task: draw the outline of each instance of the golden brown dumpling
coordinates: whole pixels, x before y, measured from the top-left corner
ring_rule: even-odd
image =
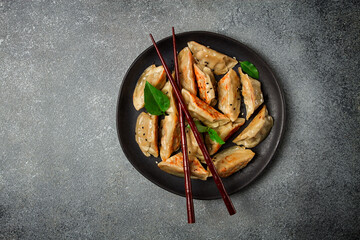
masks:
[[[233,146],[222,151],[215,155],[213,158],[214,165],[220,177],[227,177],[238,171],[246,166],[251,160],[254,156],[256,154],[249,149],[246,149],[242,147],[237,146]]]
[[[174,91],[170,82],[171,81],[167,81],[165,85],[161,90],[165,95],[167,95],[170,101],[170,106],[166,111],[167,114],[178,114],[178,110],[176,98]]]
[[[264,102],[263,95],[261,89],[261,83],[257,80],[254,79],[243,73],[241,67],[240,69],[240,66],[238,70],[240,75],[242,87],[242,94],[244,98],[244,102],[246,107],[246,119],[247,121],[250,117],[259,106]]]
[[[238,62],[234,59],[228,56],[211,49],[198,43],[194,41],[191,41],[187,43],[194,57],[202,67],[207,67],[214,71],[215,75],[221,75],[226,73],[230,69],[234,67]]]
[[[188,47],[183,48],[178,55],[179,74],[180,82],[181,86],[190,92],[195,95],[197,94],[197,88],[196,86],[194,72],[193,68],[194,60],[192,55]]]
[[[218,83],[218,106],[219,110],[225,114],[231,121],[235,121],[238,117],[240,112],[241,97],[240,96],[240,80],[238,76],[234,70],[230,68],[230,70]]]
[[[184,177],[183,160],[183,156],[182,152],[179,153],[166,160],[159,163],[158,162],[158,167],[162,170],[173,175],[181,177]],[[204,168],[196,157],[190,156],[189,157],[189,165],[191,178],[196,179],[206,180],[208,176],[208,171],[204,169]]]
[[[205,160],[201,150],[199,146],[191,129],[187,128],[186,127],[185,133],[186,131],[186,138],[187,144],[188,154],[193,156],[197,158],[202,162],[205,163]],[[201,132],[200,135],[203,140]]]
[[[265,105],[263,107],[250,123],[250,124],[232,141],[238,145],[242,145],[246,147],[246,148],[250,148],[254,147],[267,137],[273,125],[273,119],[272,117],[268,115],[268,112]]]
[[[160,151],[160,156],[162,160],[168,159],[174,151],[178,150],[180,146],[181,136],[180,132],[179,119],[177,114],[173,114],[165,116],[163,120],[161,120],[161,130]]]
[[[214,129],[222,140],[225,141],[233,134],[245,123],[245,119],[243,118],[239,118],[234,121],[235,122],[230,122],[224,125]],[[210,155],[214,154],[218,151],[221,146],[221,144],[220,144],[215,141],[211,140],[208,134],[206,134],[205,139],[205,143]]]
[[[215,80],[214,76],[210,69],[208,67],[204,67],[202,71],[195,63],[194,65],[194,71],[197,84],[199,91],[199,95],[200,97],[203,101],[211,106],[215,106],[217,102],[215,94],[215,85],[214,87]]]
[[[133,95],[133,104],[136,110],[138,110],[144,107],[145,103],[144,102],[144,90],[146,81],[147,81],[151,84],[158,89],[161,89],[164,85],[166,81],[166,74],[164,69],[163,66],[156,67],[155,65],[152,65],[145,69],[145,70],[142,74],[138,80]]]
[[[158,116],[149,114],[150,113],[141,112],[138,117],[137,119],[135,133],[135,139],[144,155],[148,157],[149,157],[151,153],[154,157],[158,157],[158,144],[157,146],[158,140]]]
[[[182,95],[184,99],[184,101],[187,106],[189,112],[193,118],[197,118],[198,119],[202,122],[209,127],[214,128],[225,124],[231,121],[230,120],[230,119],[213,108],[195,96],[193,95],[188,91],[184,89],[182,89]]]

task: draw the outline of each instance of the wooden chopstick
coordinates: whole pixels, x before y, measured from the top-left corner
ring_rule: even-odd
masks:
[[[172,86],[180,106],[181,107],[190,126],[196,140],[204,156],[206,162],[209,168],[214,180],[217,187],[220,193],[230,215],[237,213],[228,194],[227,193],[225,188],[216,170],[209,154],[200,135],[192,118],[188,111],[184,102],[180,91],[172,76],[170,71],[165,62],[151,33],[150,37],[158,55],[161,62]]]
[[[191,185],[189,161],[187,148],[187,144],[185,132],[185,128],[183,112],[179,102],[178,106],[179,110],[180,125],[181,135],[181,141],[183,156],[183,163],[185,182],[185,187],[186,201],[187,211],[188,223],[195,223],[195,217],[193,201],[192,192],[192,187]],[[181,90],[181,87],[179,75],[178,60],[177,56],[176,43],[174,27],[172,27],[173,46],[173,50],[175,67],[175,76],[178,86],[179,90]]]

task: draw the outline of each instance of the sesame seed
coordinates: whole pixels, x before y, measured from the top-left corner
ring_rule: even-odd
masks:
[[[206,92],[209,93],[209,91]]]
[[[147,141],[147,139],[144,140]]]
[[[145,133],[143,133],[143,136],[145,136]]]
[[[236,108],[233,108],[233,110],[236,110]]]
[[[232,106],[232,104],[229,105]]]

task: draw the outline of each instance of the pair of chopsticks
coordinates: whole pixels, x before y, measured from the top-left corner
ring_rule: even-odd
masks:
[[[183,115],[184,114],[190,126],[196,140],[201,150],[205,160],[209,168],[218,189],[230,215],[236,214],[236,211],[216,170],[209,154],[192,118],[187,109],[182,97],[180,89],[181,87],[179,76],[178,61],[176,47],[176,43],[174,27],[172,27],[173,47],[174,58],[175,66],[175,75],[177,80],[177,84],[173,78],[170,71],[165,62],[151,33],[150,37],[158,55],[171,84],[175,93],[175,95],[178,101],[180,120],[181,136],[181,140],[183,155],[183,161],[185,180],[185,188],[187,208],[188,223],[194,223],[195,219],[191,185],[189,165],[187,148],[186,141],[184,121]]]

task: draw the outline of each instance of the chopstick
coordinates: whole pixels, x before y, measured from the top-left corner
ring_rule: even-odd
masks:
[[[180,105],[180,103],[178,103],[180,122],[181,137],[181,141],[183,156],[183,163],[185,182],[185,187],[186,201],[187,211],[188,223],[195,223],[195,218],[193,202],[192,191],[192,187],[191,185],[189,161],[187,148],[187,144],[185,132],[185,127],[184,120],[183,111]],[[179,75],[178,60],[177,56],[176,43],[174,27],[172,27],[173,46],[173,50],[175,67],[175,78],[176,78],[179,90],[181,90],[181,87]]]
[[[236,211],[226,190],[216,170],[209,154],[202,139],[201,139],[200,135],[192,118],[188,111],[184,102],[180,91],[171,75],[170,71],[165,62],[164,58],[163,58],[153,37],[150,33],[150,37],[158,55],[161,62],[172,86],[178,101],[179,105],[182,109],[189,124],[196,140],[204,156],[204,158],[209,168],[214,180],[217,187],[220,193],[230,215],[236,214]]]

